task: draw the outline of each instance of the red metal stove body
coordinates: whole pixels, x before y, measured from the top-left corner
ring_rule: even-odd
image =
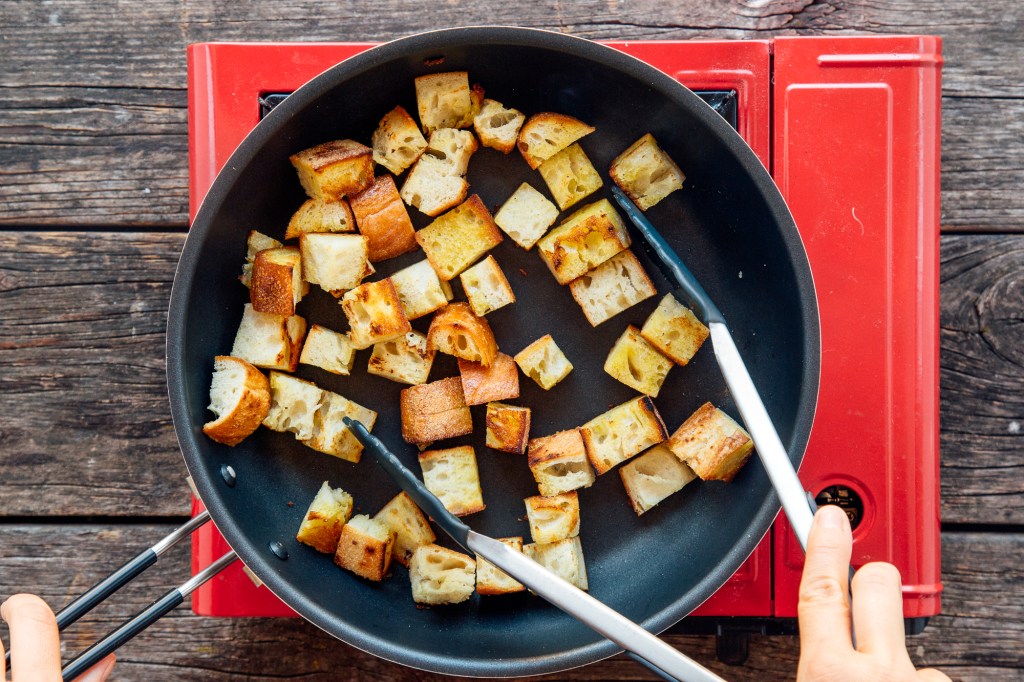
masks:
[[[933,37],[778,38],[770,41],[655,42],[607,43],[651,64],[693,89],[737,92],[737,129],[775,178],[792,211],[808,253],[820,308],[822,355],[818,408],[799,477],[820,499],[844,503],[855,520],[853,565],[881,560],[894,563],[902,572],[905,618],[922,619],[940,612],[938,400],[938,224],[941,41]],[[188,51],[191,217],[220,169],[260,116],[259,98],[269,93],[288,93],[336,63],[372,46],[368,44],[197,44]],[[734,577],[692,615],[715,618],[789,619],[796,616],[796,596],[804,557],[782,515]],[[295,614],[266,590],[257,588],[236,564],[193,594],[193,610],[208,616],[282,616]],[[193,537],[193,572],[206,566],[228,548],[211,523]]]

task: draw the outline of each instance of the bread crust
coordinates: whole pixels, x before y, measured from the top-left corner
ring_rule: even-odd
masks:
[[[289,156],[290,160],[298,172],[300,183],[311,198],[328,201],[337,201],[346,196],[360,192],[374,180],[372,150],[358,142],[346,139],[326,142]]]
[[[673,434],[666,444],[671,451],[703,480],[717,480],[731,482],[753,452],[753,443],[746,431],[734,420],[708,401],[691,415]]]
[[[470,410],[465,403],[460,379],[456,376],[437,381],[404,389],[400,392],[400,406],[403,438],[409,443],[422,444],[469,434],[472,430],[472,422]]]
[[[466,405],[470,406],[484,404],[490,402],[518,398],[520,393],[517,365],[511,357],[499,352],[490,368],[478,363],[459,359],[458,363]]]
[[[229,356],[215,356],[215,372],[219,365],[235,364],[245,369],[244,379],[236,402],[231,410],[218,418],[203,425],[203,432],[210,438],[220,443],[230,446],[237,445],[257,429],[267,415],[270,407],[270,388],[268,378],[254,366],[244,360]]]
[[[492,402],[487,404],[486,419],[486,444],[489,448],[513,454],[525,454],[529,437],[531,418],[531,408],[514,406],[496,402]]]
[[[379,582],[384,579],[391,562],[395,535],[393,531],[388,530],[388,540],[383,541],[353,527],[351,523],[347,523],[342,529],[334,559],[335,564],[369,580]]]
[[[359,232],[369,239],[369,260],[375,262],[396,257],[417,248],[414,228],[395,184],[393,177],[389,175],[377,176],[372,184],[360,193],[349,198],[350,204]]]
[[[294,272],[295,268],[301,269],[301,258],[296,247],[282,247],[260,251],[254,258],[250,290],[250,299],[254,310],[258,312],[271,313],[288,317],[294,315],[296,300],[302,297],[295,290],[295,281]]]
[[[468,303],[460,302],[449,304],[436,313],[431,323],[428,333],[428,346],[441,352],[474,362],[478,362],[485,367],[490,367],[498,354],[498,346],[491,328],[485,319],[475,315]],[[463,338],[466,343],[459,343]]]

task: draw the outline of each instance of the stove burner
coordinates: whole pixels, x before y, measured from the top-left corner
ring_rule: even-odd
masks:
[[[852,528],[856,529],[864,515],[864,506],[860,496],[851,488],[841,485],[835,485],[824,489],[816,496],[815,501],[819,506],[826,505],[834,505],[840,507],[846,514],[849,519]]]

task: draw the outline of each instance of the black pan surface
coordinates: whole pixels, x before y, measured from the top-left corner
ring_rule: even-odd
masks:
[[[192,227],[176,273],[168,322],[168,379],[175,429],[190,473],[217,526],[248,566],[278,595],[310,621],[342,640],[384,658],[431,671],[464,675],[509,676],[551,672],[595,661],[615,653],[617,647],[530,594],[473,599],[461,605],[421,610],[412,602],[406,569],[398,565],[381,585],[365,581],[335,567],[329,558],[293,540],[313,492],[326,480],[354,494],[357,513],[374,513],[399,490],[367,456],[358,466],[314,452],[287,435],[262,429],[234,449],[217,444],[202,435],[214,354],[229,354],[248,291],[237,282],[250,228],[281,238],[288,219],[304,198],[288,155],[328,139],[352,138],[368,143],[379,117],[398,103],[415,113],[414,76],[462,68],[494,98],[529,114],[541,111],[566,112],[598,127],[581,145],[605,179],[612,157],[650,131],[687,174],[686,186],[648,212],[722,309],[795,465],[799,463],[807,441],[817,393],[819,350],[817,311],[809,269],[794,223],[768,174],[735,132],[696,96],[660,72],[615,50],[569,36],[525,29],[477,28],[434,32],[389,43],[341,63],[288,97],[244,141],[215,182]],[[766,532],[779,507],[763,468],[755,457],[731,484],[695,482],[639,519],[631,510],[616,471],[581,493],[582,533],[591,594],[653,631],[664,630],[698,606],[736,570]],[[532,437],[573,427],[636,395],[601,370],[609,348],[629,323],[639,326],[658,303],[659,295],[592,329],[566,289],[558,285],[537,255],[507,240],[493,251],[514,289],[518,301],[488,316],[502,350],[511,355],[550,332],[576,369],[549,393],[522,376],[519,404],[533,407]],[[522,499],[537,492],[524,458],[486,449],[482,406],[473,408],[475,434],[442,445],[475,445],[487,509],[466,519],[474,529],[494,536],[529,535]],[[416,472],[416,450],[400,437],[397,384],[364,373],[370,350],[358,352],[354,374],[344,378],[302,365],[296,374],[380,412],[375,432]],[[737,417],[708,342],[688,367],[674,368],[655,402],[670,431],[708,399]],[[525,180],[547,194],[543,181],[519,156],[482,148],[470,164],[470,187],[493,211]],[[337,330],[347,328],[335,299],[317,289],[299,305],[301,315]],[[438,355],[430,380],[458,375],[454,358]],[[423,258],[418,252],[377,265],[380,277]],[[663,294],[670,286],[638,244],[633,247]],[[237,483],[229,488],[218,471],[227,463],[237,472]],[[278,559],[267,546],[272,540],[284,543],[289,559]],[[410,208],[417,229],[430,220]],[[429,316],[413,323],[425,332]],[[606,187],[587,201],[609,196]]]

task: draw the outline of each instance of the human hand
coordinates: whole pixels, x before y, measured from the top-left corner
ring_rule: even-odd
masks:
[[[851,527],[845,513],[836,506],[822,506],[817,513],[809,534],[806,560],[800,587],[798,612],[801,650],[797,678],[798,682],[911,682],[949,682],[947,675],[932,669],[916,671],[907,653],[902,607],[901,578],[898,569],[887,563],[870,563],[858,570],[853,579],[853,626],[857,639],[856,650],[852,645],[850,605],[848,582],[852,545]]]
[[[61,658],[58,628],[54,614],[45,602],[37,596],[28,594],[19,594],[11,597],[0,606],[0,616],[9,625],[11,648],[13,682],[61,682]],[[111,654],[77,678],[78,682],[102,682],[106,680],[115,662],[115,656]],[[0,642],[0,680],[6,680],[3,646]]]

